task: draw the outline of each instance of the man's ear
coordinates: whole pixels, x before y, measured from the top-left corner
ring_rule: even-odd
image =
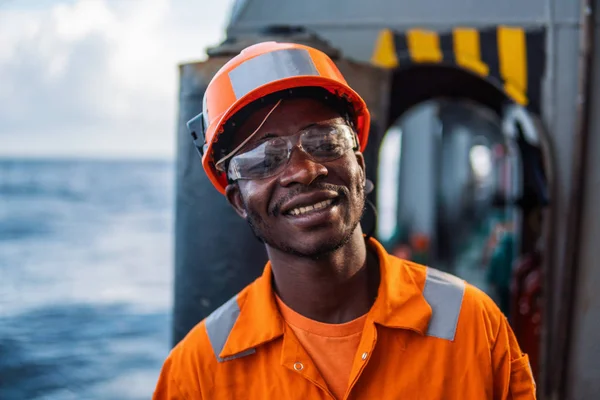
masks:
[[[358,163],[361,169],[362,173],[363,184],[367,183],[366,182],[366,166],[364,157],[363,153],[359,151],[355,151],[355,155]]]
[[[239,187],[238,183],[232,183],[227,185],[226,189],[226,195],[227,199],[230,204],[234,209],[238,215],[245,219],[247,218],[247,214],[242,197]]]

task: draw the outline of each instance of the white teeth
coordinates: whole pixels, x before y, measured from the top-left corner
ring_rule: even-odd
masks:
[[[293,209],[288,213],[294,216],[304,214],[314,210],[319,210],[324,208],[328,206],[333,203],[333,199],[329,199],[315,204],[302,207],[300,207]]]

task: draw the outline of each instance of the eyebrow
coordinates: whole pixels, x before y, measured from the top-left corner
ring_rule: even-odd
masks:
[[[267,132],[256,140],[255,143],[263,141],[263,140],[275,137],[281,136],[271,132]],[[298,130],[298,132],[302,131],[309,128],[317,126],[324,126],[325,124],[316,123],[312,123],[305,126]]]
[[[311,123],[301,128],[299,131],[305,130],[312,127],[319,126],[324,126],[328,124],[322,123]]]
[[[274,138],[272,137],[277,137],[279,136],[275,134],[270,132],[268,132],[266,133],[260,137],[255,141],[253,142],[260,142],[264,140],[265,139]]]
[[[337,120],[342,118],[340,117],[336,117],[323,122],[317,122],[311,123],[299,129],[298,132],[305,130],[309,128],[320,126],[328,126],[334,123],[336,119]],[[267,132],[255,141],[254,143],[262,141],[265,139],[268,139],[274,137],[278,137],[279,135],[269,132]]]
[[[316,126],[330,126],[334,124],[339,120],[344,118],[340,117],[335,117],[329,119],[325,121],[312,123],[305,126],[298,130],[300,131]]]

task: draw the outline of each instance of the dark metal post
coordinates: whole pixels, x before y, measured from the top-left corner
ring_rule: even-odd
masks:
[[[181,65],[180,72],[179,112],[177,136],[176,195],[175,226],[175,287],[173,333],[172,341],[175,345],[200,321],[261,274],[266,258],[264,246],[253,235],[247,224],[232,209],[225,198],[212,185],[204,173],[200,161],[186,127],[186,122],[201,111],[203,96],[211,76],[217,70],[211,64],[223,64],[228,60],[218,59],[204,63]]]

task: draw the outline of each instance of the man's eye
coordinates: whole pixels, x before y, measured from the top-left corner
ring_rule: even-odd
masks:
[[[280,152],[276,153],[278,154],[273,154],[265,156],[263,160],[263,165],[266,166],[272,166],[277,165],[282,162],[285,158],[285,155]]]
[[[319,150],[325,151],[326,150],[333,150],[337,148],[338,147],[336,143],[330,142],[326,142],[318,145],[317,148]]]

